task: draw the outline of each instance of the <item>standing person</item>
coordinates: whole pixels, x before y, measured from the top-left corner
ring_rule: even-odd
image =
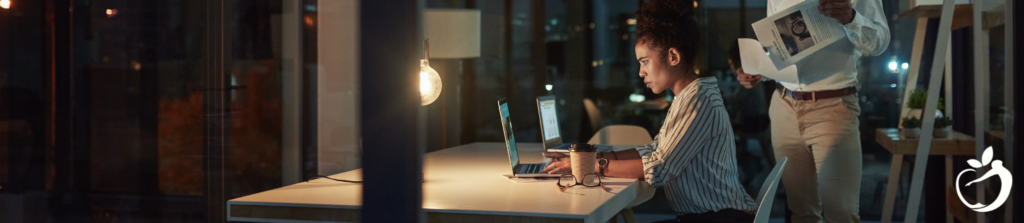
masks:
[[[846,38],[829,45],[797,63],[798,83],[779,82],[780,86],[773,96],[769,110],[771,121],[772,139],[776,157],[789,157],[781,180],[787,188],[787,200],[794,222],[820,222],[824,211],[824,222],[859,222],[859,194],[861,178],[862,158],[858,127],[860,111],[857,94],[857,61],[863,54],[878,55],[886,49],[890,40],[889,30],[880,0],[819,0],[819,12],[844,26]],[[771,15],[803,1],[799,0],[767,0],[767,15]],[[761,81],[760,75],[743,73],[741,69],[738,80],[746,87],[751,88]]]
[[[752,222],[755,203],[739,182],[734,138],[728,115],[724,107],[715,77],[698,78],[695,74],[695,59],[698,55],[699,33],[692,2],[673,0],[649,0],[636,12],[637,30],[636,56],[640,66],[639,75],[655,94],[671,89],[676,95],[668,112],[664,124],[651,144],[624,151],[601,153],[594,167],[596,173],[606,176],[641,179],[653,186],[663,188],[670,205],[678,216],[670,222]],[[549,153],[545,156],[557,157],[544,171],[551,173],[571,173],[571,159],[562,158],[565,154]]]

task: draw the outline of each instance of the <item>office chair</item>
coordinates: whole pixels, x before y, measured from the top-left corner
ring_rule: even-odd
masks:
[[[787,160],[787,157],[782,157],[777,160],[776,164],[762,185],[755,202],[758,206],[755,217],[754,223],[765,223],[769,222],[770,215],[775,195],[779,184],[780,178]]]
[[[630,125],[612,125],[601,128],[588,142],[588,144],[621,145],[643,145],[650,144],[653,140],[647,130],[642,127]],[[613,223],[620,214],[627,223],[636,223],[635,216],[631,208],[645,202],[653,197],[656,190],[645,182],[641,182],[638,188],[638,196],[615,216],[613,216]]]

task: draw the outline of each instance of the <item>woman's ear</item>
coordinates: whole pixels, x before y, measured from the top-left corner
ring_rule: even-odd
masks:
[[[681,54],[680,53],[676,48],[672,47],[667,50],[667,58],[670,66],[676,66],[681,64],[682,62]]]

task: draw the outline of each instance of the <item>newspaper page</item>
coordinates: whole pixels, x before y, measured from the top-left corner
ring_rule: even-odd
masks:
[[[768,50],[768,54],[777,70],[781,70],[808,56],[830,44],[845,37],[845,32],[842,26],[835,19],[820,14],[817,9],[819,1],[805,1],[751,24],[761,45]]]
[[[777,69],[768,55],[765,50],[757,40],[746,38],[739,38],[738,42],[740,53],[740,63],[745,73],[760,75],[775,80],[791,83],[798,83],[798,74],[796,65],[790,65],[781,70]]]

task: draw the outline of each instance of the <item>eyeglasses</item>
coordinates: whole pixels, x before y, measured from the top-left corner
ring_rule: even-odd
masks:
[[[574,175],[570,174],[565,174],[561,175],[557,184],[561,192],[564,192],[567,188],[578,185],[586,187],[600,187],[605,190],[605,185],[601,181],[600,176],[596,173],[591,173],[583,176],[582,181],[578,181]]]

